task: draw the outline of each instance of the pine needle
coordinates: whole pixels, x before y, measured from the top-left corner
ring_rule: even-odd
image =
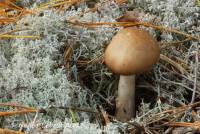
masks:
[[[95,28],[104,26],[109,27],[122,27],[139,26],[150,27],[157,30],[168,32],[175,33],[186,37],[189,38],[196,40],[199,40],[200,39],[199,37],[195,37],[189,34],[179,31],[175,29],[170,29],[162,26],[158,26],[145,22],[82,22],[76,21],[74,22],[68,21],[65,22],[75,25],[91,28]]]
[[[25,133],[18,131],[11,130],[6,128],[7,129],[4,129],[0,128],[0,134],[25,134]]]
[[[3,34],[5,35],[0,35],[0,38],[23,38],[36,39],[40,39],[42,37],[38,36],[24,35],[9,35]]]

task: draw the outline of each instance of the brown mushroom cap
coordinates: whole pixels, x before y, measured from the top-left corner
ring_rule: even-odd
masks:
[[[108,67],[110,69],[116,74],[129,75],[141,73],[147,71],[158,61],[160,53],[160,51],[159,47],[157,43],[151,35],[146,31],[145,30],[133,27],[129,27],[121,30],[114,36],[111,42],[106,49],[104,57],[105,63]]]

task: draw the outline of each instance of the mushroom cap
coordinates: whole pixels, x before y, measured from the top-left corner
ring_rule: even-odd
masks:
[[[142,29],[137,28],[133,27],[129,27],[121,30],[114,36],[111,42],[107,47],[105,51],[104,60],[109,69],[111,69],[114,73],[124,75],[131,75],[141,73],[147,71],[152,68],[153,65],[158,61],[160,54],[160,50],[158,45],[156,41],[148,32]]]

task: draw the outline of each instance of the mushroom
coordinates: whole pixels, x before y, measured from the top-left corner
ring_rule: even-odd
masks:
[[[119,83],[118,88],[118,96],[116,100],[116,110],[115,115],[117,119],[123,122],[127,121],[134,117],[135,113],[135,75],[146,71],[150,70],[154,64],[158,61],[160,53],[160,50],[158,45],[156,41],[147,31],[134,27],[128,27],[119,31],[113,38],[111,42],[107,47],[105,51],[104,60],[107,67],[115,73],[120,75]]]

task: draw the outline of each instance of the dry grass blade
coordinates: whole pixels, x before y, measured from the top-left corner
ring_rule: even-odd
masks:
[[[6,24],[14,22],[16,22],[16,18],[0,18],[0,25]]]
[[[0,9],[0,14],[2,18],[2,16],[5,17],[6,16],[7,17],[8,16],[5,10],[6,9]]]
[[[103,54],[95,57],[93,59],[89,60],[81,60],[73,61],[72,58],[73,51],[72,53],[73,50],[70,46],[69,49],[68,47],[64,53],[64,56],[65,66],[67,70],[69,70],[71,65],[70,63],[72,62],[76,62],[78,64],[76,65],[82,66],[95,63],[98,64],[102,64],[103,62]]]
[[[38,6],[37,9],[43,9],[51,7],[56,3],[63,2],[63,0],[52,0],[52,1],[44,3]]]
[[[148,120],[147,119],[146,125],[148,125],[152,124],[156,122],[158,122],[165,119],[168,120],[172,118],[173,121],[174,119],[173,115],[174,116],[176,115],[180,116],[185,113],[185,111],[189,110],[190,109],[199,105],[200,105],[200,101],[192,104],[185,105],[180,107],[178,107],[164,111],[154,115]],[[162,121],[162,125],[165,125],[169,123],[165,121],[164,124]]]
[[[72,61],[73,52],[73,48],[71,46],[67,48],[66,47],[64,54],[64,65],[67,72],[68,77],[67,77],[70,81],[71,77],[69,76],[71,76],[71,72],[69,71],[71,67],[71,62],[69,61]]]
[[[16,5],[14,2],[17,2],[13,0],[5,0],[1,2],[0,3],[0,25],[3,25],[11,23],[18,21],[21,16],[27,14],[32,14],[35,13],[31,10],[26,9],[22,7]]]
[[[35,39],[39,39],[42,37],[38,36],[24,35],[10,35],[2,34],[4,35],[0,35],[0,38],[5,38],[3,39],[8,38],[24,38]]]
[[[110,122],[108,113],[104,110],[102,106],[99,106],[99,109],[104,120],[105,127],[106,126],[110,123]]]
[[[200,131],[200,121],[196,121],[192,123],[182,122],[170,122],[166,124],[166,126],[179,127],[191,127],[199,131]]]
[[[99,55],[101,56],[98,56],[92,59],[85,64],[95,63],[99,63],[102,64],[103,59],[103,55]]]
[[[158,43],[162,46],[160,47],[163,48],[169,47],[175,45],[184,44],[182,43],[188,42],[192,40],[191,38],[186,38],[186,39],[179,41],[165,42],[160,42]]]
[[[182,74],[189,74],[180,64],[174,61],[166,56],[162,54],[160,54],[160,59],[170,64],[174,67]]]
[[[195,37],[186,33],[184,33],[180,31],[173,29],[166,28],[162,26],[157,26],[150,23],[144,22],[82,22],[76,21],[70,22],[72,21],[68,21],[66,22],[74,25],[75,25],[91,28],[95,28],[104,26],[111,27],[120,27],[135,26],[139,26],[150,27],[157,30],[168,32],[174,33],[184,36],[188,38],[190,38],[194,40],[199,40],[199,37]]]
[[[186,105],[180,107],[176,107],[176,108],[164,111],[160,113],[156,114],[156,116],[163,114],[169,113],[173,113],[181,110],[187,110],[188,108],[192,108],[198,106],[196,105],[200,105],[200,101],[197,102],[192,104]]]
[[[4,116],[9,116],[20,115],[30,113],[35,113],[39,111],[36,109],[27,109],[25,110],[14,111],[4,112],[0,112],[0,118],[2,116],[6,117]]]
[[[65,66],[66,70],[69,70],[70,68],[70,62],[68,61],[71,61],[73,53],[73,51],[72,47],[68,47],[65,51],[64,54]]]
[[[153,115],[151,118],[146,121],[146,125],[148,126],[152,124],[157,122],[161,122],[162,124],[160,125],[164,125],[163,124],[161,121],[166,119],[167,120],[171,120],[169,119],[173,120],[176,119],[172,116],[179,115],[177,116],[182,116],[183,114],[184,112],[185,114],[185,109],[178,109],[174,110],[167,110],[163,112]]]
[[[128,0],[116,0],[116,2],[119,6],[120,5],[124,4],[128,2]]]
[[[6,106],[13,107],[18,109],[22,109],[17,111],[0,112],[0,116],[11,116],[21,114],[31,113],[35,113],[39,111],[39,110],[32,108],[28,107],[15,104],[11,103],[0,103],[0,106]]]
[[[6,35],[20,31],[30,30],[27,28],[25,29],[15,29],[1,33],[0,34],[1,35]]]
[[[18,131],[16,131],[8,129],[4,129],[0,128],[0,134],[25,134],[25,133]]]
[[[5,106],[14,107],[22,109],[27,109],[34,110],[34,108],[26,107],[27,106],[22,106],[17,104],[11,103],[0,103],[0,106]]]
[[[12,9],[18,10],[22,10],[22,8],[14,4],[15,1],[5,0],[0,3],[0,7]]]
[[[38,9],[36,10],[41,10],[49,8],[64,7],[66,5],[67,8],[73,5],[76,5],[85,1],[87,0],[52,0],[52,1],[42,4],[36,8]]]

